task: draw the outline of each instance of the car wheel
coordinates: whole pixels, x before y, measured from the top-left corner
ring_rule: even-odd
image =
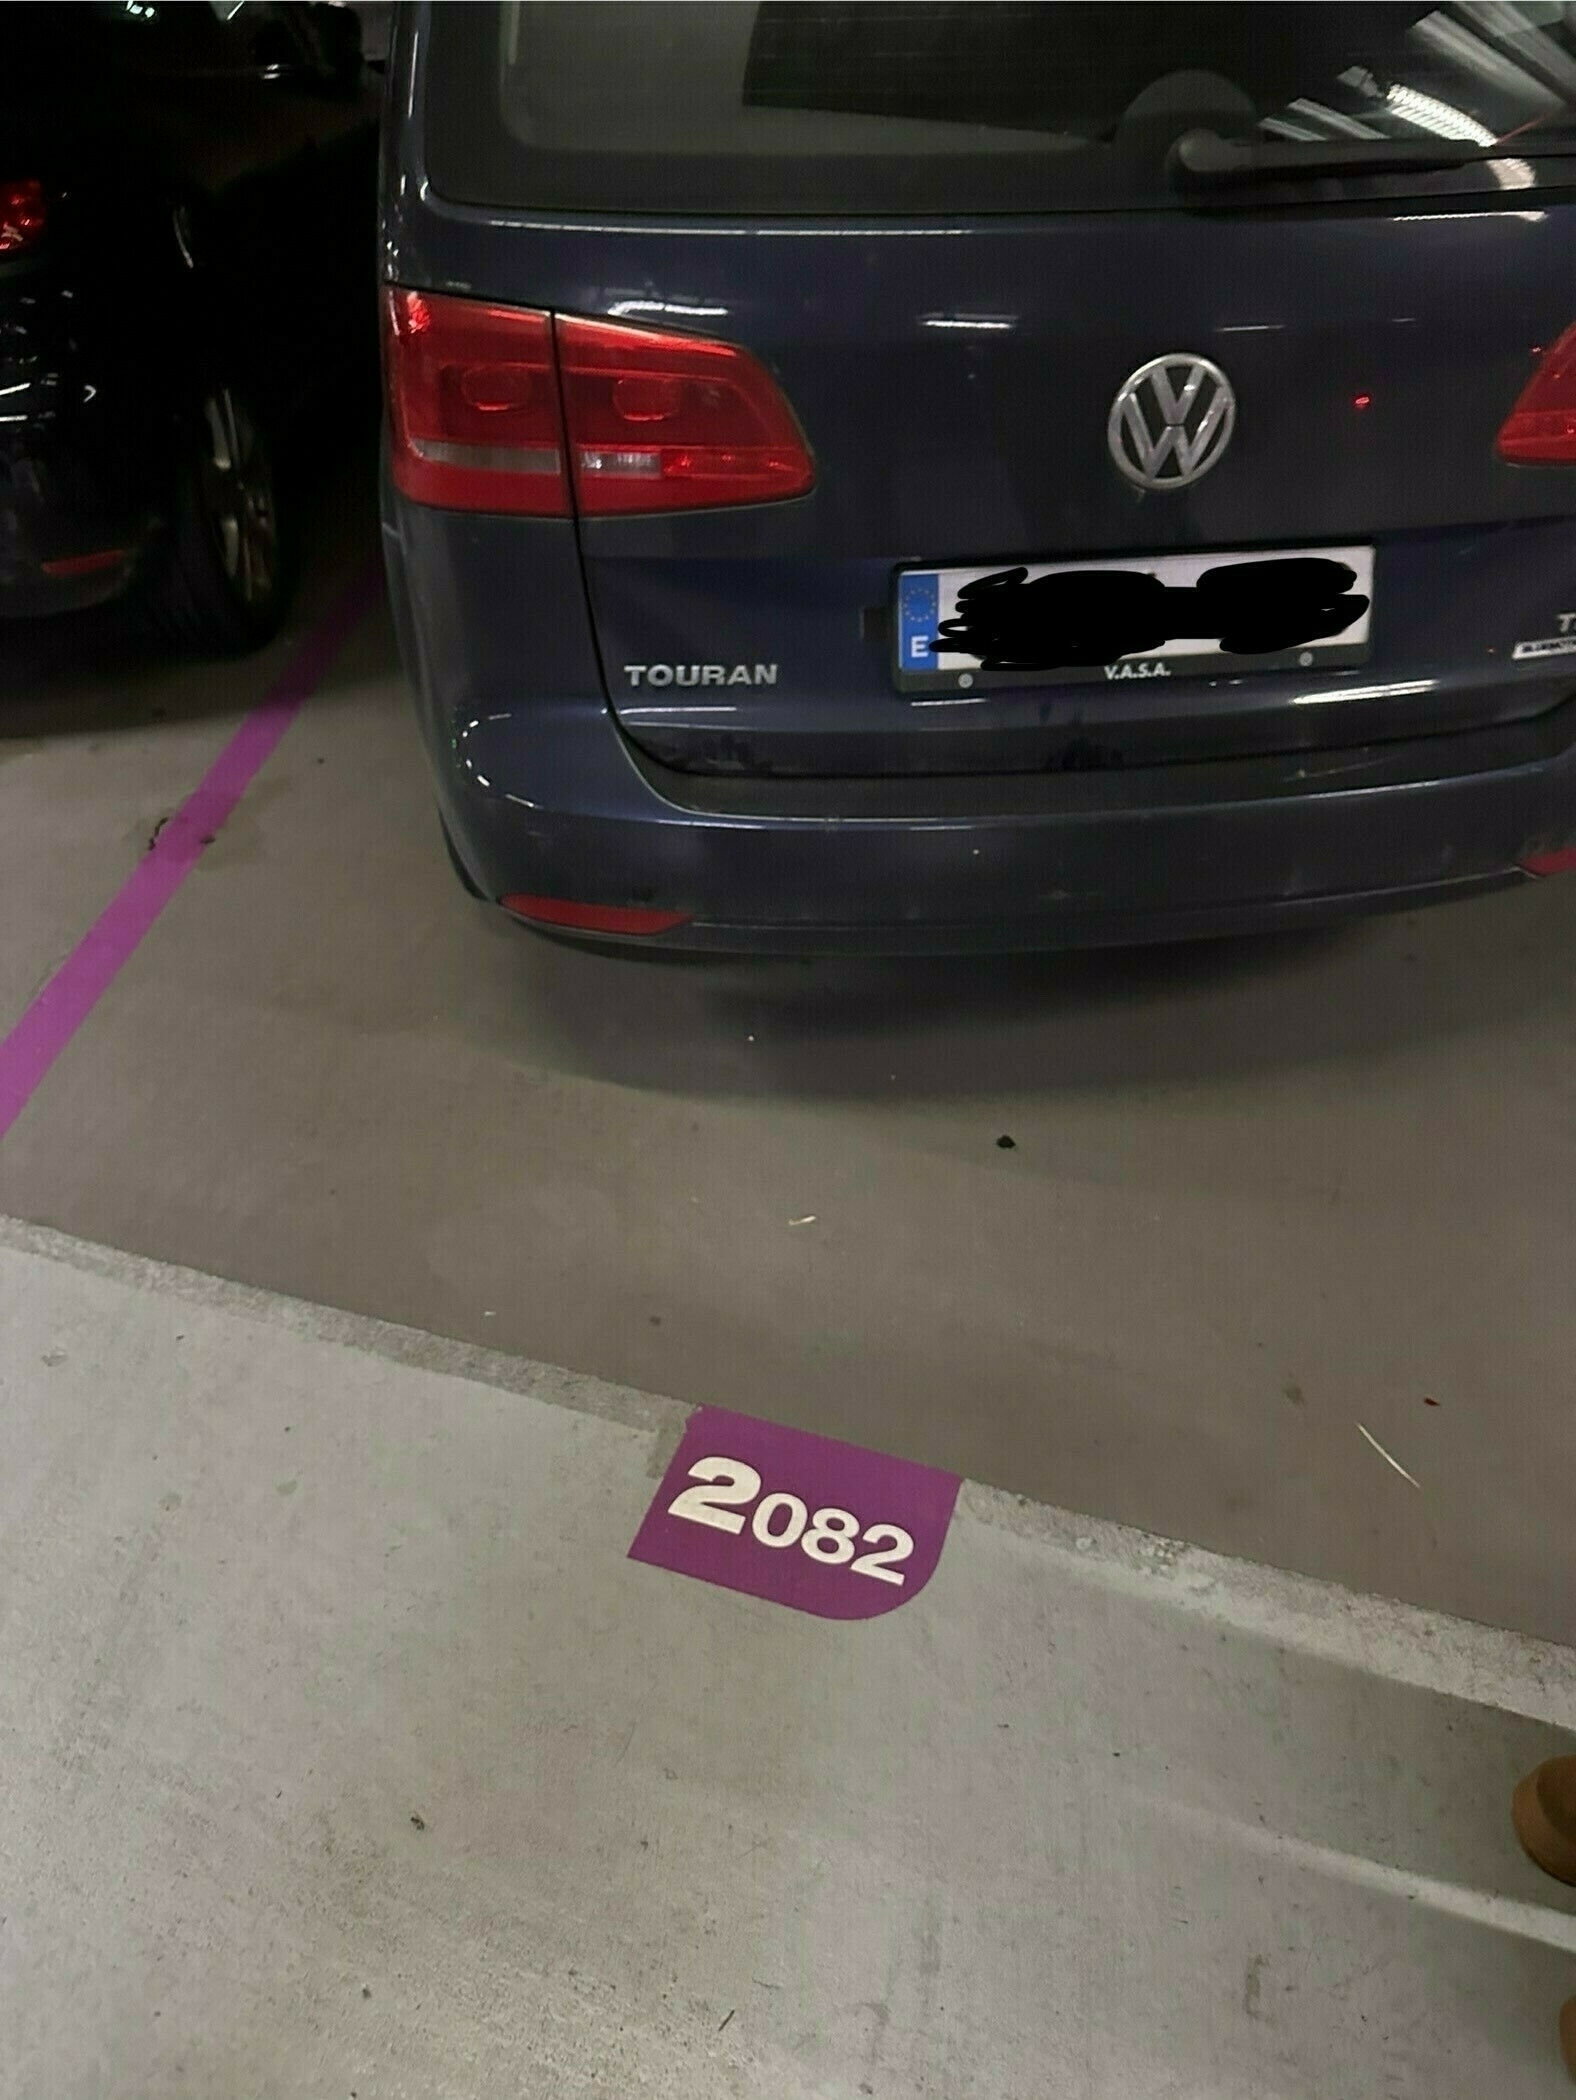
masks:
[[[448,827],[440,813],[439,820],[443,840],[451,866],[462,887],[472,898],[485,901],[484,893],[477,885],[462,861]]]
[[[288,600],[289,552],[272,449],[256,414],[239,388],[217,383],[204,392],[184,432],[174,515],[162,560],[156,566],[143,601],[150,624],[165,638],[199,653],[241,654],[262,646],[278,629]]]

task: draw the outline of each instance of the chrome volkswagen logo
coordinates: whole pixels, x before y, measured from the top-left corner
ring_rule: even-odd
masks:
[[[1221,458],[1231,438],[1237,410],[1234,392],[1224,373],[1213,361],[1187,353],[1170,353],[1148,361],[1131,374],[1117,392],[1108,417],[1107,435],[1110,454],[1123,475],[1142,488],[1158,490],[1179,488],[1195,482]]]

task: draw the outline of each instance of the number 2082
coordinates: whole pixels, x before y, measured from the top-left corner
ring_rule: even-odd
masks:
[[[900,1567],[914,1552],[913,1536],[893,1523],[877,1523],[862,1528],[860,1518],[842,1507],[824,1507],[811,1512],[801,1498],[782,1490],[762,1495],[762,1477],[756,1469],[741,1461],[718,1456],[700,1459],[689,1468],[689,1478],[703,1484],[683,1489],[669,1505],[668,1515],[738,1536],[745,1530],[745,1511],[755,1505],[748,1524],[752,1537],[763,1546],[777,1550],[797,1546],[814,1560],[897,1586],[906,1581]],[[874,1550],[855,1553],[859,1544]]]

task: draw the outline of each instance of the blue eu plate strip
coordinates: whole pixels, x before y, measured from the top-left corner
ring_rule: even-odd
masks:
[[[939,617],[939,576],[934,572],[919,572],[902,576],[899,592],[899,671],[935,670],[943,667],[943,661],[932,653],[930,644],[936,636]]]

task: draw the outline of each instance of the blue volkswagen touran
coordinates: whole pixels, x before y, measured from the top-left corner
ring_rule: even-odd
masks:
[[[403,8],[392,55],[381,211],[385,378],[384,540],[398,625],[455,867],[472,890],[533,924],[633,944],[756,950],[1030,948],[1216,933],[1460,897],[1576,867],[1576,32],[1563,5],[1028,5],[1015,0],[774,0],[616,5],[501,3]]]

